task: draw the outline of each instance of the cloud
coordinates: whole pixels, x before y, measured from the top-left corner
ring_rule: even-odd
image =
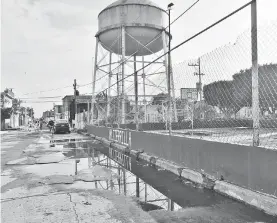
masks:
[[[115,0],[2,0],[2,65],[1,69],[2,77],[1,87],[14,87],[18,97],[25,93],[34,92],[71,85],[75,78],[78,83],[85,84],[91,82],[92,70],[92,59],[94,52],[95,40],[94,36],[98,28],[97,16],[100,11]],[[211,0],[211,2],[202,1],[189,13],[178,21],[172,28],[172,32],[174,32],[173,45],[177,44],[200,30],[204,23],[210,24],[232,9],[243,4],[240,0],[235,0],[222,3],[218,0]],[[187,58],[192,58],[206,53],[219,46],[236,38],[244,27],[245,20],[249,21],[249,12],[246,17],[240,17],[222,27],[218,27],[217,31],[209,32],[175,51],[172,55],[173,61],[181,61]],[[276,0],[269,0],[271,4],[260,3],[260,16],[258,21],[264,20],[263,15],[268,20],[277,16],[272,5]],[[195,0],[181,1],[176,0],[172,16],[176,17]],[[33,96],[52,96],[70,94],[74,91],[70,87],[59,91],[47,92]],[[34,104],[36,114],[40,115],[42,111],[51,108],[51,104]],[[188,82],[180,69],[180,80],[174,80],[184,85]],[[166,6],[169,0],[152,0],[161,6]],[[265,50],[272,45],[273,40],[265,40],[263,46]],[[91,85],[80,89],[83,94],[91,91]],[[242,27],[231,29],[233,23]],[[98,83],[97,87],[102,88],[102,83]],[[212,4],[211,10],[205,10]],[[159,80],[153,79],[159,83],[163,77]]]
[[[94,35],[97,30],[97,13],[87,0],[39,0],[35,1],[23,0],[2,0],[2,9],[2,61],[1,74],[2,76],[1,87],[14,87],[18,97],[22,96],[24,93],[35,92],[51,88],[56,88],[70,84],[68,82],[76,78],[85,83],[91,82],[91,58],[94,53]],[[38,109],[37,115],[44,110],[49,109],[49,103],[47,104],[34,104],[35,109]],[[57,91],[43,93],[39,96],[49,96],[56,95]],[[62,94],[71,93],[71,89],[66,89],[57,93]]]

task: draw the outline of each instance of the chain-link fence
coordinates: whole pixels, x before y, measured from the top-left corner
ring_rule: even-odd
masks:
[[[193,59],[188,59],[176,64],[173,62],[172,71],[173,75],[171,98],[168,97],[166,68],[163,60],[155,60],[156,63],[150,64],[144,70],[143,66],[134,69],[139,71],[134,73],[125,79],[125,89],[123,95],[121,91],[122,87],[120,72],[116,72],[114,86],[110,88],[113,93],[107,94],[107,90],[102,92],[104,82],[96,95],[94,118],[94,124],[104,126],[144,131],[151,131],[168,134],[168,130],[172,127],[172,134],[207,140],[247,145],[253,145],[253,126],[258,123],[254,120],[255,112],[259,112],[258,145],[268,148],[277,148],[277,27],[277,21],[269,24],[258,26],[257,45],[259,67],[258,71],[259,111],[253,110],[252,77],[253,46],[255,48],[253,33],[250,28],[238,36],[234,42],[221,45],[214,45],[215,40],[208,32],[214,32],[213,37],[226,29],[220,29],[225,25],[216,26],[178,48],[184,52],[203,43],[203,38],[206,45],[216,46],[215,50],[209,50]],[[134,75],[137,76],[138,95],[136,94]],[[169,98],[172,103],[172,115],[169,115]],[[125,66],[133,69],[132,64],[126,62]],[[230,18],[238,16],[235,14]],[[249,13],[249,22],[251,18]]]

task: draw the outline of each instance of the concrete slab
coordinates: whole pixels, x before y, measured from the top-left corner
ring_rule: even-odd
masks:
[[[10,161],[5,164],[7,165],[32,165],[36,163],[36,159],[31,157],[25,157],[23,158],[22,158]]]
[[[47,195],[39,194],[32,196],[28,196],[24,198],[12,200],[5,200],[2,204],[2,222],[45,222],[49,223],[64,222],[71,223],[69,222],[96,223],[112,223],[129,222],[138,223],[142,222],[149,223],[155,223],[151,216],[141,210],[129,199],[124,196],[116,195],[112,192],[95,190],[86,191],[74,190],[73,192],[65,191],[48,194]]]
[[[44,184],[50,185],[57,184],[72,184],[74,181],[74,176],[62,175],[54,175],[46,177],[45,178],[39,181],[40,182]]]
[[[277,197],[271,196],[264,194],[252,191],[223,181],[216,181],[215,184],[214,190],[225,195],[235,198],[244,202],[261,210],[262,210],[271,215],[277,216]]]
[[[56,153],[54,153],[42,156],[36,159],[36,163],[39,164],[55,163],[57,163],[63,161],[65,158],[65,156],[60,152]]]

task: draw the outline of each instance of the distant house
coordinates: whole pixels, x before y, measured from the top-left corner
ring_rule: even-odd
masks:
[[[27,108],[23,107],[22,107],[17,104],[19,102],[15,98],[14,92],[10,89],[5,89],[4,92],[1,92],[1,129],[5,129],[10,127],[13,128],[17,128],[24,125],[28,125],[29,119]]]
[[[250,107],[244,107],[240,109],[236,114],[236,118],[241,119],[251,119],[252,117],[252,108]]]
[[[154,105],[150,104],[146,106],[146,121],[150,123],[154,123],[159,122],[161,114],[160,116],[160,114],[158,110],[159,106],[160,107],[159,105]]]
[[[11,126],[11,124],[15,123],[15,124],[19,125],[19,116],[15,117],[16,116],[12,114],[9,112],[13,112],[11,110],[9,111],[6,109],[11,109],[12,107],[12,102],[14,98],[14,94],[12,90],[13,89],[6,89],[2,92],[1,93],[1,130],[2,130]],[[17,124],[16,122],[17,120]]]
[[[55,118],[55,114],[53,110],[49,110],[51,111],[47,111],[43,112],[43,115],[42,116],[45,121],[48,122],[51,120],[54,120]]]
[[[64,117],[63,105],[54,105],[54,110],[53,108],[54,112],[55,119],[63,119]]]
[[[62,104],[63,108],[64,119],[66,119],[71,122],[71,120],[75,118],[75,113],[74,115],[75,110],[74,99],[74,95],[67,95],[62,99],[63,105]],[[91,98],[93,98],[89,95],[81,95],[77,96],[77,113],[80,113],[84,111],[89,111],[87,110],[91,108]]]
[[[12,106],[12,102],[14,98],[14,92],[13,94],[12,89],[5,89],[4,92],[1,92],[1,108],[11,108]]]

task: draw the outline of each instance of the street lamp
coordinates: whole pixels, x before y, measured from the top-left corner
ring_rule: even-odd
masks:
[[[168,54],[168,79],[167,77],[168,83],[168,91],[169,109],[169,128],[169,134],[171,135],[172,130],[172,126],[171,122],[172,118],[172,109],[171,92],[171,58],[171,9],[174,4],[173,3],[169,3],[171,4],[168,4],[168,16],[169,22],[168,26],[169,28],[169,37]]]

